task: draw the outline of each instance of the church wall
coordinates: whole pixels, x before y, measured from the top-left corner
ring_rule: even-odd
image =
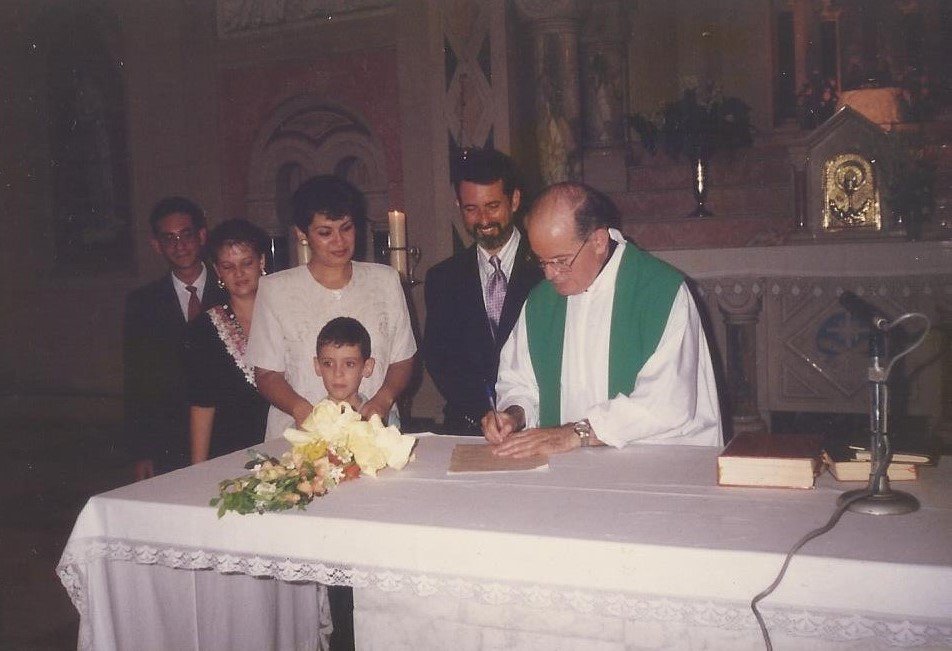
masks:
[[[382,147],[391,205],[404,206],[396,43],[391,15],[348,20],[329,28],[318,23],[286,30],[268,30],[255,37],[218,37],[214,2],[139,3],[133,0],[115,0],[95,7],[119,27],[110,42],[112,56],[121,61],[129,158],[132,253],[131,267],[97,274],[58,272],[53,261],[49,113],[43,52],[29,46],[49,36],[48,19],[74,7],[68,0],[52,0],[0,6],[0,22],[11,27],[0,48],[7,89],[0,109],[4,132],[2,202],[0,206],[0,262],[5,280],[14,280],[0,298],[0,365],[9,370],[0,381],[0,403],[19,395],[80,396],[95,404],[102,418],[118,418],[122,387],[121,326],[125,294],[165,272],[164,262],[149,247],[148,214],[157,199],[172,194],[186,195],[204,206],[211,227],[223,218],[246,214],[244,203],[251,143],[275,106],[305,91],[351,111],[366,124]]]
[[[205,206],[211,223],[244,213],[251,148],[263,122],[284,102],[306,92],[348,109],[368,126],[382,149],[389,204],[407,210],[410,243],[421,247],[424,257],[417,275],[451,252],[450,221],[456,216],[447,179],[446,134],[455,97],[443,79],[444,6],[435,0],[401,0],[379,13],[344,19],[330,27],[320,21],[256,30],[248,34],[219,36],[214,2],[109,0],[95,5],[117,29],[106,40],[122,66],[131,188],[132,264],[98,274],[63,272],[54,265],[48,94],[42,58],[45,15],[76,6],[72,0],[19,0],[0,4],[0,21],[7,37],[0,40],[0,143],[0,270],[4,284],[0,302],[0,409],[5,395],[85,395],[117,408],[121,392],[121,325],[123,300],[128,291],[164,273],[164,264],[149,248],[148,212],[157,199],[170,193],[187,195]],[[651,111],[676,96],[681,88],[710,78],[751,105],[755,122],[763,130],[770,115],[772,5],[758,0],[625,0],[632,13],[630,94],[633,111]],[[764,224],[793,227],[792,198],[769,187],[756,194],[764,200],[741,202],[743,214],[719,209],[718,196],[734,191],[729,174],[750,163],[748,150],[712,173],[712,204],[719,218],[685,228],[679,216],[687,212],[664,196],[658,201],[675,216],[667,222],[657,207],[619,201],[627,215],[648,216],[660,223],[627,223],[629,233],[651,249],[678,249],[775,243],[763,240]],[[509,16],[508,33],[493,22],[493,52],[509,52],[509,94],[493,88],[494,115],[509,115],[512,142],[496,141],[501,148],[509,148],[532,181],[531,100],[526,98],[525,40],[524,28]],[[414,416],[437,416],[442,402],[426,380],[414,401]],[[422,320],[423,287],[410,289],[411,309]],[[779,159],[771,181],[788,189],[787,164]],[[686,179],[676,180],[678,196],[690,202]],[[492,20],[505,20],[505,6],[498,3]]]
[[[222,146],[220,163],[223,175],[222,192],[225,212],[230,215],[243,214],[253,143],[263,125],[280,105],[293,98],[305,95],[349,111],[368,128],[383,150],[387,177],[389,199],[394,206],[401,206],[403,201],[396,37],[392,28],[394,17],[392,10],[381,13],[343,19],[337,22],[308,21],[267,30],[253,30],[244,35],[227,35],[220,38],[217,76],[221,89],[219,100],[219,138]]]
[[[677,25],[675,7],[672,2],[643,2],[630,12],[629,57],[629,92],[631,112],[652,115],[679,93],[677,73],[678,64],[676,54],[671,47],[677,36]]]
[[[722,89],[724,95],[738,97],[751,106],[753,122],[762,129],[769,128],[771,120],[772,49],[771,44],[772,7],[770,3],[757,0],[650,0],[629,5],[631,29],[629,41],[630,89],[631,111],[652,114],[658,112],[663,105],[678,98],[683,90],[712,82]]]
[[[118,0],[82,9],[102,13],[103,23],[121,26],[114,34],[106,34],[111,56],[120,61],[130,181],[131,266],[88,273],[57,267],[54,258],[54,218],[51,197],[53,168],[50,157],[50,109],[45,46],[49,46],[50,19],[77,6],[64,0],[2,4],[0,22],[6,26],[1,53],[4,79],[2,168],[9,184],[0,207],[0,254],[5,282],[15,281],[4,294],[0,330],[0,364],[5,370],[0,398],[21,395],[41,396],[34,406],[42,416],[56,410],[62,396],[79,396],[92,406],[98,418],[117,419],[122,385],[121,327],[124,298],[131,289],[159,275],[165,268],[148,247],[148,214],[156,199],[172,193],[193,197],[212,215],[219,211],[214,63],[214,6],[210,3],[146,3]]]

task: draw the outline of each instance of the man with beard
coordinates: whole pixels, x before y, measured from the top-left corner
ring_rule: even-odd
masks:
[[[513,327],[528,293],[543,276],[539,269],[531,260],[527,239],[515,227],[513,218],[520,205],[520,196],[512,163],[508,156],[491,149],[470,149],[463,152],[453,169],[453,180],[462,222],[476,243],[431,268],[426,276],[425,297],[427,311],[423,349],[426,367],[446,402],[444,409],[444,432],[450,434],[481,435],[480,419],[490,407],[495,384],[500,350]]]

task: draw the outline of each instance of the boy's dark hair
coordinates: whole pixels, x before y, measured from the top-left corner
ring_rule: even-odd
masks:
[[[368,331],[358,320],[350,317],[337,317],[327,323],[318,334],[316,346],[316,353],[319,357],[321,348],[327,345],[341,346],[346,345],[359,345],[361,355],[365,360],[371,358],[371,340]]]
[[[344,179],[331,175],[322,175],[311,178],[301,185],[293,196],[293,222],[304,234],[308,231],[315,214],[322,214],[332,221],[337,221],[349,216],[357,227],[361,227],[366,217],[366,201],[361,191]]]
[[[460,185],[464,180],[482,185],[489,185],[502,179],[504,194],[511,199],[517,186],[515,170],[511,159],[506,155],[494,149],[469,148],[462,151],[454,163],[451,175],[457,198],[459,198]]]
[[[193,230],[197,231],[206,227],[206,221],[203,210],[194,202],[184,197],[173,196],[164,198],[157,202],[152,211],[149,218],[149,222],[154,235],[158,236],[157,223],[162,219],[172,214],[179,213],[188,215],[191,218]]]
[[[256,255],[261,255],[267,252],[269,239],[264,230],[247,220],[240,218],[235,218],[224,221],[214,228],[209,234],[206,247],[208,253],[212,259],[216,259],[221,249],[226,246],[239,245],[249,246]]]

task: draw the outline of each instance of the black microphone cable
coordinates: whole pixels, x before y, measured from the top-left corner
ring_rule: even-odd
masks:
[[[838,506],[825,525],[811,531],[798,540],[788,552],[777,576],[767,588],[752,599],[750,606],[761,630],[767,651],[772,651],[772,645],[767,627],[757,604],[772,593],[780,584],[794,555],[807,543],[833,529],[850,505],[873,494],[871,489],[856,494]],[[907,313],[890,322],[871,306],[851,292],[844,292],[840,303],[854,311],[861,304],[860,315],[871,322],[874,328],[886,332],[902,323],[914,319],[925,320],[925,326],[915,342],[905,350],[893,357],[886,366],[883,377],[888,378],[895,363],[901,358],[909,354],[922,344],[931,326],[928,317],[920,313]],[[888,439],[883,437],[883,452],[869,486],[878,486],[892,459],[892,452]]]
[[[762,615],[758,609],[757,604],[772,593],[779,585],[783,579],[793,557],[802,547],[812,540],[830,531],[835,526],[851,504],[872,494],[871,489],[860,493],[845,501],[836,508],[826,524],[809,532],[796,542],[788,552],[778,574],[772,583],[764,590],[752,599],[750,606],[761,630],[767,651],[772,651],[772,645],[769,633]],[[887,469],[892,455],[888,447],[876,470],[874,482],[870,485],[877,485]]]

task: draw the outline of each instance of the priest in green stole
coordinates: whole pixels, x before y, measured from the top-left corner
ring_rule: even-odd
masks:
[[[607,197],[582,183],[559,183],[544,190],[526,217],[527,238],[547,278],[530,293],[517,323],[501,353],[497,386],[497,408],[482,418],[483,433],[497,454],[517,456],[562,452],[588,445],[622,446],[637,443],[651,443],[719,446],[724,441],[710,354],[694,301],[678,271],[625,241],[617,229],[618,211]]]

